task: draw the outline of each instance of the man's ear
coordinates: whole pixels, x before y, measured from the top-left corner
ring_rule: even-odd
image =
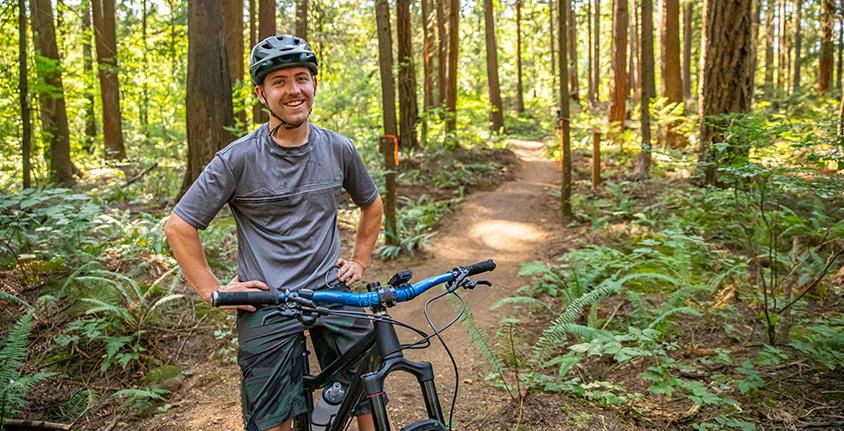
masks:
[[[266,104],[266,101],[263,95],[263,91],[262,87],[259,85],[255,87],[255,93],[259,100],[261,104]]]
[[[318,84],[318,82],[316,76],[313,77],[314,85],[314,95],[316,95]]]

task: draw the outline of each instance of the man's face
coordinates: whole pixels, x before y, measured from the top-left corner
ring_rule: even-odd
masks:
[[[269,106],[270,110],[284,122],[286,128],[295,128],[304,123],[312,110],[317,84],[316,80],[307,67],[291,67],[272,71],[265,76],[262,85],[256,87],[256,93],[261,101]]]

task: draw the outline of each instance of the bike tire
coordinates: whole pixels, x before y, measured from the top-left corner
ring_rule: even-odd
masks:
[[[446,427],[440,422],[432,419],[425,420],[419,421],[402,428],[400,431],[448,431]]]

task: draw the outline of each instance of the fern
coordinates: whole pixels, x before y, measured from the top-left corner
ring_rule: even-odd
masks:
[[[3,346],[0,350],[0,419],[16,415],[19,409],[25,405],[25,395],[34,384],[55,374],[50,372],[40,372],[33,375],[21,376],[22,368],[27,354],[29,337],[32,327],[33,313],[31,309],[18,320],[13,330],[3,342]]]
[[[537,305],[542,307],[547,310],[550,310],[550,307],[544,302],[538,299],[532,297],[526,296],[516,296],[514,297],[509,297],[503,298],[495,302],[490,308],[490,310],[495,310],[503,306],[508,304],[527,305]]]
[[[0,300],[6,300],[18,304],[27,308],[28,309],[32,307],[29,303],[15,295],[4,291],[0,290]]]

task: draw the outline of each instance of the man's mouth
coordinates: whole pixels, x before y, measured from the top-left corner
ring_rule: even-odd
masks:
[[[286,107],[292,108],[296,108],[300,106],[306,102],[303,100],[293,100],[295,101],[289,101],[282,104]]]

